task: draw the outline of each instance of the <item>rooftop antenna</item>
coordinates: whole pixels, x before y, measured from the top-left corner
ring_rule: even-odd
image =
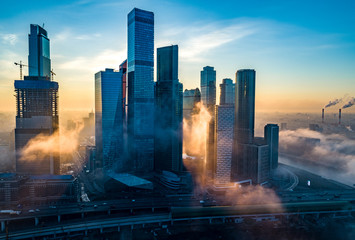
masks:
[[[45,24],[43,22],[42,27],[43,29]]]

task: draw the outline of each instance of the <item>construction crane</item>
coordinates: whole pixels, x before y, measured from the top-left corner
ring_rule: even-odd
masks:
[[[54,81],[54,75],[57,75],[53,72],[53,68],[50,72],[51,72],[51,80]]]
[[[28,65],[22,64],[22,61],[20,61],[20,63],[15,62],[14,64],[20,66],[20,80],[22,80],[22,69],[24,66],[28,67]]]

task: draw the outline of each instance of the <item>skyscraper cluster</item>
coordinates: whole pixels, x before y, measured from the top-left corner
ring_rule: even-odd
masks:
[[[96,157],[105,172],[128,173],[141,176],[146,176],[154,172],[172,172],[178,174],[183,170],[182,154],[183,87],[178,78],[178,45],[157,48],[157,82],[154,82],[154,13],[135,8],[128,15],[128,26],[127,59],[120,66],[119,72],[111,69],[96,73],[95,78],[96,138]]]
[[[238,70],[236,74],[236,80],[235,85],[231,79],[224,79],[220,87],[220,100],[219,105],[215,105],[216,86],[216,73],[213,67],[203,67],[201,74],[201,97],[211,116],[208,129],[206,142],[206,173],[210,175],[215,185],[227,185],[233,182],[238,182],[247,180],[255,184],[261,184],[266,183],[270,179],[272,171],[277,168],[278,162],[278,141],[279,127],[275,124],[266,124],[265,131],[264,137],[254,137],[255,115],[255,81],[256,77],[255,70],[249,69]]]

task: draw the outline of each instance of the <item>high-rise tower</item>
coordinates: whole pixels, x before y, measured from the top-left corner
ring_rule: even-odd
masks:
[[[96,159],[97,165],[101,167],[106,171],[113,170],[118,172],[123,171],[127,167],[124,161],[125,160],[123,152],[123,130],[122,91],[122,77],[123,73],[114,71],[113,69],[106,69],[105,71],[101,71],[95,74],[95,131],[96,153]]]
[[[201,72],[201,79],[200,83],[201,87],[201,93],[202,103],[206,106],[214,106],[216,103],[216,72],[213,67],[207,66],[206,65]]]
[[[37,25],[31,24],[29,38],[29,76],[25,76],[23,80],[15,80],[14,84],[17,109],[16,114],[15,144],[16,154],[16,170],[18,174],[34,175],[39,174],[60,174],[59,143],[59,137],[54,141],[50,151],[37,151],[24,154],[23,149],[31,139],[38,135],[47,136],[58,134],[58,128],[59,124],[58,117],[58,83],[50,80],[50,60],[49,39],[46,30]]]
[[[156,170],[163,170],[177,172],[182,171],[182,136],[183,100],[183,86],[178,79],[178,48],[177,44],[172,46],[157,48],[157,72],[155,116],[155,151],[154,149],[155,167]]]
[[[270,161],[270,165],[272,171],[278,167],[278,157],[279,137],[279,126],[276,124],[266,124],[264,128],[264,136],[265,140],[269,147]]]
[[[130,163],[133,170],[138,171],[147,172],[153,170],[154,162],[154,82],[153,78],[154,62],[154,13],[135,8],[128,14],[128,57],[127,61],[128,83],[128,142],[130,158]]]
[[[29,54],[28,58],[29,72],[29,76],[38,76],[45,77],[49,79],[51,74],[50,46],[50,41],[47,35],[47,31],[43,28],[35,24],[30,24],[29,45]]]
[[[236,74],[235,100],[235,125],[234,130],[236,139],[238,143],[253,143],[254,133],[255,111],[255,70],[247,69],[242,70],[238,70]]]
[[[234,85],[232,79],[226,78],[225,80],[224,78],[222,84],[220,84],[220,105],[234,105],[235,103],[235,83]]]
[[[213,174],[214,170],[215,163],[215,151],[214,153],[215,148],[214,144],[215,136],[214,138],[215,130],[215,116],[216,94],[216,72],[213,67],[205,66],[201,72],[201,92],[202,104],[207,108],[210,115],[211,119],[207,128],[206,151],[206,169],[208,174]]]

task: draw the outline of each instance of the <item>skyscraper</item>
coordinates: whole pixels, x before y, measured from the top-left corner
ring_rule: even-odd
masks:
[[[240,143],[252,143],[254,138],[255,106],[255,70],[247,69],[242,70],[238,70],[236,74],[235,103],[235,127],[234,129],[235,133],[236,141]]]
[[[43,28],[35,24],[30,24],[29,45],[29,54],[28,58],[29,72],[29,76],[40,76],[45,77],[49,79],[51,74],[50,46],[50,41],[47,35],[47,31]]]
[[[214,106],[216,103],[216,72],[213,67],[207,66],[206,65],[201,72],[201,78],[200,82],[201,88],[201,95],[203,104],[208,107],[209,106]]]
[[[232,160],[233,140],[234,111],[234,105],[220,105],[216,106],[215,121],[216,124],[215,129],[215,152],[216,156],[214,179],[215,184],[229,184],[231,180],[231,164]]]
[[[149,172],[153,170],[154,162],[154,82],[153,78],[154,58],[154,13],[135,8],[128,14],[128,58],[127,60],[128,66],[128,144],[132,168],[137,171]]]
[[[278,157],[279,137],[279,126],[276,124],[267,124],[264,128],[264,137],[266,142],[269,146],[270,162],[270,167],[272,171],[278,167]]]
[[[202,104],[207,107],[209,114],[210,112],[211,119],[207,128],[206,151],[206,169],[209,175],[214,172],[215,153],[214,152],[215,149],[214,144],[215,137],[214,139],[215,127],[215,118],[214,120],[215,115],[216,93],[216,72],[213,67],[205,66],[201,72],[201,92]]]
[[[21,152],[30,140],[40,134],[43,136],[49,136],[54,134],[58,134],[59,123],[58,118],[58,83],[50,80],[50,61],[49,40],[46,30],[36,24],[31,24],[29,38],[29,76],[25,76],[23,80],[15,80],[14,84],[17,109],[16,114],[15,144],[16,154],[16,169],[17,173],[22,174],[34,175],[41,174],[60,174],[59,143],[59,138],[54,138],[55,140],[50,152],[46,153],[38,151],[30,155],[25,155]]]
[[[182,171],[182,124],[183,86],[178,79],[178,48],[177,44],[172,46],[157,48],[157,74],[155,106],[155,146],[154,150],[155,170],[161,171],[163,170],[177,172]]]
[[[197,88],[195,89],[190,89],[192,90],[185,89],[184,93],[183,94],[183,117],[186,119],[190,119],[193,113],[197,103],[200,103],[201,99],[201,94],[199,89]]]
[[[235,103],[235,83],[234,85],[232,79],[226,78],[225,80],[224,78],[222,84],[220,84],[220,105],[234,105]]]
[[[96,153],[96,159],[97,165],[102,167],[106,171],[110,170],[121,171],[126,167],[123,156],[123,139],[122,96],[122,72],[117,72],[112,69],[105,69],[105,71],[101,71],[95,74],[95,131]]]

